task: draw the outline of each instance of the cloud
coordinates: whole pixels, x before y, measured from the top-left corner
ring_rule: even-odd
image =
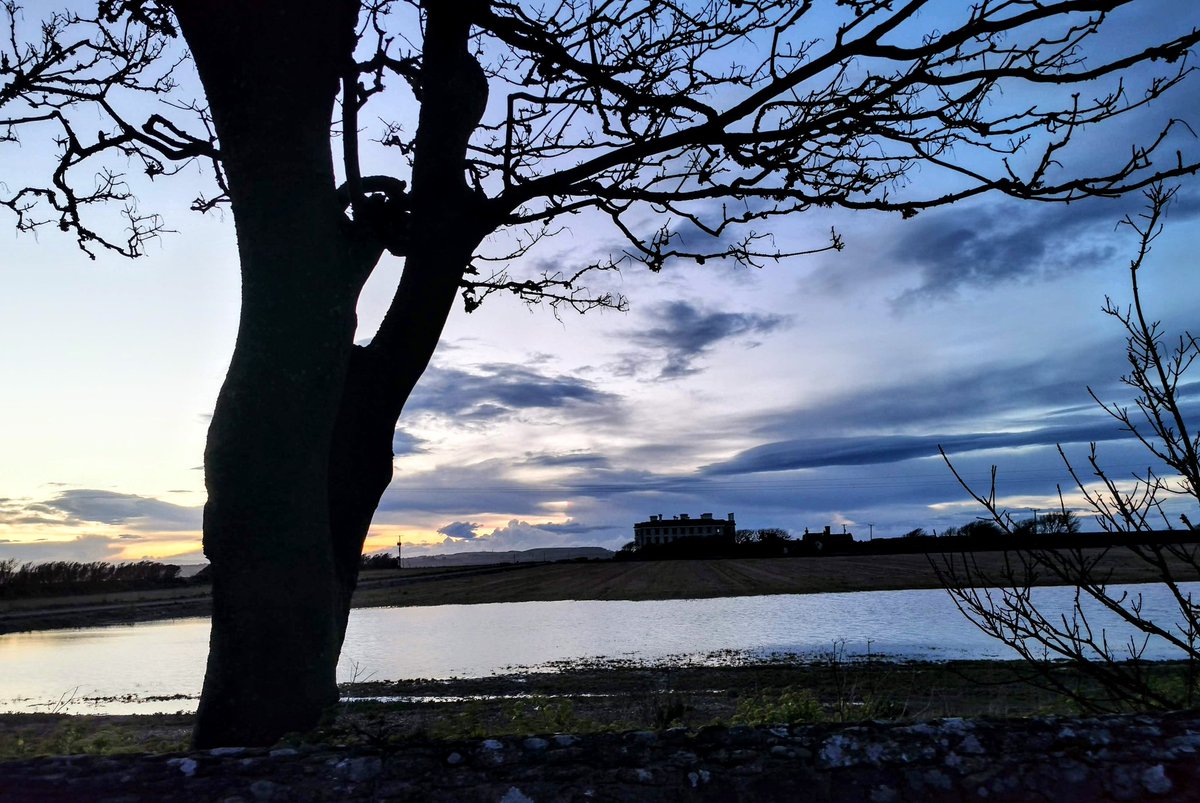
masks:
[[[186,507],[147,497],[101,490],[81,489],[70,489],[38,505],[30,505],[29,509],[64,514],[71,522],[87,522],[120,525],[143,531],[195,531],[201,529],[202,511],[201,507]]]
[[[427,471],[399,473],[382,497],[375,518],[376,523],[402,522],[417,514],[431,514],[448,517],[462,517],[502,511],[509,515],[532,516],[544,511],[543,504],[562,496],[561,492],[547,486],[512,478],[508,473],[513,461],[497,458],[466,464],[444,464]]]
[[[920,285],[905,291],[892,302],[895,309],[902,311],[932,299],[949,297],[966,288],[987,288],[1008,283],[1047,279],[1066,273],[1090,270],[1112,264],[1114,258],[1133,252],[1137,243],[1132,230],[1117,223],[1126,216],[1135,218],[1146,209],[1146,200],[1137,194],[1115,199],[1089,199],[1071,204],[1033,205],[1010,201],[971,204],[927,212],[895,228],[894,245],[879,258],[892,270],[897,266],[918,269]],[[1173,225],[1200,214],[1200,196],[1180,191],[1168,209],[1168,221]]]
[[[60,492],[52,498],[40,501],[24,500],[13,500],[0,505],[0,523],[12,526],[75,526],[90,524],[120,525],[140,532],[192,532],[200,530],[202,525],[202,508],[177,505],[149,497],[92,489],[68,489]]]
[[[393,436],[392,450],[395,456],[402,456],[416,454],[422,454],[428,451],[425,447],[427,441],[402,429],[397,429]]]
[[[952,432],[965,429],[989,431],[1030,429],[1052,423],[1058,426],[1096,420],[1099,410],[1086,393],[1089,385],[1104,399],[1128,398],[1130,392],[1115,379],[1124,371],[1123,346],[1115,335],[1108,341],[1060,349],[1042,360],[987,361],[984,354],[976,364],[947,370],[932,359],[928,365],[915,365],[911,375],[887,382],[866,375],[844,392],[788,407],[751,414],[741,420],[745,431],[768,440],[870,433],[890,434],[937,431]],[[1097,377],[1113,377],[1100,382],[1092,381]]]
[[[56,560],[87,562],[99,561],[112,559],[128,546],[129,539],[121,536],[112,536],[88,534],[65,540],[54,540],[44,539],[28,541],[0,540],[0,560],[9,559],[25,562]]]
[[[1047,278],[1065,272],[1091,269],[1105,265],[1118,253],[1117,238],[1112,237],[1115,222],[1132,209],[1128,202],[1089,201],[1073,205],[1052,205],[1031,209],[1028,205],[982,204],[926,213],[901,227],[893,248],[882,257],[887,262],[919,269],[920,285],[901,294],[893,303],[899,311],[931,299],[952,296],[965,287],[986,287],[1022,280]]]
[[[873,435],[802,439],[764,444],[744,451],[725,461],[703,467],[704,473],[720,475],[782,471],[831,466],[891,463],[937,455],[939,444],[950,454],[983,450],[1032,446],[1051,446],[1062,443],[1097,442],[1129,437],[1114,423],[1109,421],[1107,426],[1096,424],[1080,426],[1048,427],[1026,431],[958,434],[933,434],[916,436],[894,435]]]
[[[468,420],[489,421],[504,418],[518,411],[530,409],[555,409],[580,407],[611,408],[616,406],[618,399],[615,395],[599,390],[589,381],[569,376],[545,374],[527,366],[510,363],[492,363],[478,366],[472,371],[459,368],[431,367],[418,384],[405,408],[407,413],[422,412]]]
[[[437,530],[438,533],[447,536],[447,538],[458,540],[475,540],[478,535],[477,531],[484,525],[476,523],[461,521],[455,521]]]
[[[589,452],[571,452],[567,453],[549,453],[535,454],[527,453],[521,462],[525,465],[542,467],[603,469],[610,467],[611,462],[607,456]]]
[[[534,523],[519,519],[512,519],[502,527],[494,528],[490,533],[478,535],[472,543],[471,549],[477,549],[483,546],[492,551],[579,546],[604,546],[608,548],[619,547],[618,537],[611,526],[587,526],[571,522],[561,524],[549,523]]]
[[[652,308],[646,316],[647,327],[634,336],[635,341],[657,356],[665,352],[664,364],[659,373],[660,378],[673,379],[696,373],[695,362],[720,342],[747,335],[766,334],[781,328],[789,319],[779,315],[709,311],[687,301],[679,300],[661,304]]]

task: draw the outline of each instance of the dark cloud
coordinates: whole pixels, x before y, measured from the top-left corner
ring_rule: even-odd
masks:
[[[422,454],[427,452],[425,440],[402,429],[397,429],[393,436],[393,441],[392,448],[394,456],[402,456],[414,454]]]
[[[1097,442],[1128,437],[1114,421],[1079,426],[1047,427],[1026,431],[958,434],[902,435],[873,435],[802,439],[765,444],[743,451],[729,460],[707,466],[702,469],[705,473],[719,475],[782,471],[831,466],[892,463],[938,455],[939,444],[949,453],[1032,446],[1051,446],[1062,443]]]
[[[746,335],[767,334],[784,326],[788,320],[785,316],[763,314],[708,311],[687,301],[680,300],[658,305],[649,311],[645,328],[634,336],[635,341],[657,355],[665,352],[665,362],[659,374],[661,378],[675,378],[695,373],[698,369],[693,364],[719,342]]]
[[[57,514],[66,518],[66,523],[98,523],[127,526],[141,531],[195,531],[201,529],[202,511],[200,507],[186,507],[151,498],[102,490],[72,489],[61,492],[50,500],[29,505],[26,509],[36,513]]]
[[[1089,383],[1101,398],[1129,398],[1129,389],[1120,387],[1116,378],[1124,371],[1123,345],[1116,336],[1106,342],[1061,348],[1043,360],[987,361],[983,356],[977,364],[952,371],[939,371],[937,365],[925,366],[926,372],[889,383],[878,382],[815,402],[801,402],[795,406],[742,419],[744,430],[767,440],[785,440],[800,437],[870,433],[893,434],[904,430],[1023,429],[1043,425],[1050,416],[1059,427],[1092,419],[1098,410],[1087,394]],[[988,424],[1000,418],[1008,422],[1003,428]],[[1097,384],[1094,377],[1113,377]]]
[[[558,453],[526,454],[523,460],[523,464],[532,466],[566,468],[584,468],[599,469],[608,468],[611,464],[609,459],[605,455],[587,452],[572,452],[568,453]]]
[[[423,412],[470,420],[487,421],[502,418],[518,411],[530,409],[591,408],[614,408],[618,400],[616,396],[598,389],[589,381],[569,376],[545,374],[527,366],[508,363],[478,365],[473,372],[456,368],[432,367],[426,372],[406,406],[406,413]]]
[[[428,471],[399,473],[381,499],[375,520],[381,524],[394,519],[401,521],[414,514],[430,514],[459,517],[504,511],[510,515],[533,516],[543,512],[543,504],[561,497],[561,491],[548,487],[510,478],[511,460],[492,459],[464,465],[440,465]]]
[[[931,298],[951,296],[964,287],[987,287],[1014,281],[1045,278],[1062,273],[1105,266],[1127,244],[1114,234],[1115,222],[1138,206],[1131,198],[1114,201],[1091,200],[1069,205],[1034,206],[1014,203],[978,204],[928,212],[898,228],[899,236],[884,260],[919,269],[920,285],[903,293],[894,303],[901,310]]]
[[[457,540],[475,540],[478,536],[478,531],[483,525],[477,523],[461,521],[455,521],[437,530],[438,533]]]
[[[574,480],[543,481],[514,477],[511,470],[519,464],[510,461],[495,459],[466,465],[440,465],[431,470],[417,473],[405,472],[397,476],[381,500],[376,517],[376,523],[402,522],[418,515],[454,516],[463,518],[500,512],[524,519],[545,517],[548,510],[566,498],[574,503],[592,498],[607,499],[626,493],[645,493],[673,479],[657,476],[644,468],[592,470]]]
[[[512,519],[505,526],[493,529],[491,533],[480,536],[479,541],[486,541],[488,550],[514,550],[578,546],[606,546],[610,548],[621,545],[616,541],[622,536],[610,526],[586,526],[576,522],[558,523],[533,523],[524,520]]]
[[[1146,199],[1136,194],[1116,199],[1090,199],[1071,204],[1035,205],[1013,201],[958,206],[925,213],[898,227],[895,242],[882,258],[887,262],[919,269],[920,285],[905,292],[892,303],[900,312],[931,298],[951,296],[966,287],[989,287],[1011,282],[1034,280],[1111,265],[1116,256],[1134,252],[1136,244],[1134,231],[1117,223],[1127,216],[1136,219],[1146,208]],[[1200,193],[1180,191],[1167,210],[1168,226],[1200,215]]]
[[[539,529],[548,532],[571,536],[584,535],[596,533],[607,533],[612,530],[612,526],[600,524],[589,525],[576,521],[571,521],[564,523],[549,523],[537,525]]]

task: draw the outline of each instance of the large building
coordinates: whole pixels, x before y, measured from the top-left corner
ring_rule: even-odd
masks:
[[[727,519],[715,519],[711,513],[702,513],[699,518],[693,519],[687,514],[682,514],[666,520],[662,515],[652,515],[648,521],[639,522],[634,525],[635,542],[638,548],[653,545],[667,544],[685,538],[725,538],[732,542],[734,538],[736,527],[733,513],[729,514]]]

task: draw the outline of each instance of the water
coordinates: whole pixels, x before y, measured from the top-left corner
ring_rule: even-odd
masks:
[[[486,676],[518,668],[551,671],[560,663],[602,658],[647,661],[727,659],[730,651],[752,657],[780,653],[817,655],[841,644],[849,655],[872,653],[912,659],[1008,659],[1016,656],[1010,649],[980,632],[959,613],[943,590],[916,590],[654,601],[561,601],[353,610],[338,673],[339,681]],[[139,712],[194,710],[203,675],[209,626],[205,617],[133,625],[0,635],[0,711]],[[1144,594],[1144,615],[1159,622],[1174,621],[1179,613],[1161,585],[1130,586]],[[1071,589],[1049,588],[1034,592],[1041,609],[1070,609]],[[1092,620],[1118,644],[1130,633],[1109,613]],[[1157,659],[1178,657],[1167,644],[1152,642],[1145,657]],[[1184,586],[1200,597],[1200,582]]]

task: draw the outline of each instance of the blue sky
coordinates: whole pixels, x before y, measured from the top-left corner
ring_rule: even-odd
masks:
[[[396,476],[377,513],[369,548],[386,548],[403,536],[408,552],[597,545],[616,548],[632,538],[631,524],[652,514],[735,513],[741,527],[816,528],[828,525],[878,537],[963,523],[980,514],[935,454],[943,443],[967,477],[982,484],[996,463],[1002,499],[1016,511],[1057,507],[1056,484],[1068,482],[1054,444],[1080,457],[1092,440],[1118,476],[1145,466],[1145,459],[1089,401],[1088,385],[1103,399],[1132,400],[1116,381],[1123,370],[1122,333],[1100,310],[1106,297],[1128,300],[1126,268],[1137,241],[1117,220],[1141,207],[1142,198],[1038,206],[989,197],[914,217],[821,210],[776,223],[782,243],[820,243],[834,226],[846,240],[845,250],[756,269],[669,264],[657,275],[632,267],[601,281],[630,298],[630,311],[560,316],[498,296],[470,315],[456,309],[432,366],[407,406],[394,439]],[[144,195],[174,228],[134,262],[102,254],[93,262],[55,232],[19,236],[0,214],[0,332],[6,377],[0,384],[0,559],[198,559],[206,424],[234,342],[239,288],[232,220],[190,214],[187,175]],[[1168,331],[1197,330],[1195,244],[1200,241],[1200,186],[1184,185],[1146,268],[1143,298]],[[582,224],[559,235],[537,258],[552,265],[606,254],[612,235]],[[366,338],[381,315],[403,265],[389,257],[372,278],[360,307],[360,332]],[[1121,132],[1137,139],[1164,117],[1200,109],[1200,80],[1192,79],[1148,116],[1124,123]],[[35,161],[40,144],[31,140],[4,152],[0,178],[13,168],[12,152]],[[1128,142],[1094,142],[1078,158],[1097,159]]]

